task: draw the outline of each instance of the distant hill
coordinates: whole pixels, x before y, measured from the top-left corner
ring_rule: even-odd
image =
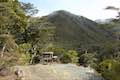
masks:
[[[105,24],[109,23],[113,22],[111,21],[115,19],[111,18],[109,19],[98,19],[94,21],[99,24]]]
[[[55,43],[60,44],[58,45],[69,47],[74,46],[85,45],[87,46],[93,44],[99,44],[109,40],[113,38],[108,34],[110,33],[106,31],[99,28],[97,23],[82,16],[78,16],[73,14],[66,11],[60,10],[61,11],[56,11],[52,13],[47,16],[49,22],[53,23],[56,27],[55,32]]]

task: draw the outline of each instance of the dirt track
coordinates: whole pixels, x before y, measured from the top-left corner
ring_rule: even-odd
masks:
[[[24,73],[23,71],[24,75],[23,80],[101,80],[103,79],[99,76],[97,74],[93,69],[89,68],[79,67],[75,65],[71,64],[60,64],[44,65],[39,64],[37,65],[25,66],[21,67],[23,66],[16,66],[18,67],[24,71]]]

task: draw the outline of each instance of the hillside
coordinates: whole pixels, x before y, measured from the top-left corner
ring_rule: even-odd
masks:
[[[106,14],[97,15],[96,12],[100,13],[96,6],[88,8],[84,7],[85,6],[90,7],[83,2],[79,3],[75,1],[71,0],[72,4],[66,0],[38,0],[31,2],[34,0],[27,0],[29,1],[21,0],[1,0],[0,3],[0,80],[22,80],[21,77],[24,80],[105,80],[120,80],[120,14],[114,14],[118,17],[111,19],[92,21],[93,18],[105,19],[105,17],[107,18]],[[108,5],[107,4],[105,9],[110,9],[115,10],[119,13],[120,8]],[[58,11],[52,12],[48,15],[40,17],[40,15],[44,15],[51,11],[60,9],[64,9]],[[87,16],[91,16],[91,20],[83,16],[74,15],[78,13]],[[80,12],[81,10],[85,12],[88,11],[87,14]],[[100,0],[102,5],[105,1]],[[93,1],[92,3],[97,5],[96,0],[95,3]],[[38,14],[39,9],[42,10]],[[60,1],[66,1],[61,3]],[[98,5],[99,9],[101,5]],[[63,10],[65,10],[71,11],[69,12]]]
[[[55,33],[55,42],[56,42],[62,46],[66,46],[68,47],[73,46],[77,46],[82,45],[87,46],[93,44],[99,44],[111,39],[113,38],[108,34],[110,33],[99,28],[97,23],[82,16],[78,16],[73,14],[66,11],[61,10],[59,11],[54,12],[47,16],[49,22],[50,22],[56,26]]]

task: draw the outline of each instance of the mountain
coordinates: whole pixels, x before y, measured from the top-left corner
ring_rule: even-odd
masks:
[[[97,44],[102,43],[111,39],[113,38],[109,35],[109,32],[107,32],[99,28],[97,23],[93,21],[82,16],[75,15],[69,12],[62,10],[58,11],[56,11],[52,13],[47,16],[48,21],[55,25],[56,26],[55,33],[55,38],[54,36],[55,43],[57,43],[62,46],[66,46],[69,47],[74,46],[85,45],[87,46],[93,44]]]
[[[109,19],[98,19],[94,21],[99,24],[105,24],[110,23],[115,19],[111,18]]]

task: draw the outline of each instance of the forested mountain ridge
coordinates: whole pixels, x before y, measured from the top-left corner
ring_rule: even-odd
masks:
[[[78,16],[66,11],[60,10],[61,11],[56,11],[50,14],[40,18],[32,18],[31,17],[29,26],[28,30],[29,32],[34,31],[36,31],[37,30],[38,32],[42,30],[42,29],[46,29],[47,30],[48,28],[48,32],[46,32],[46,38],[45,40],[44,38],[44,42],[47,38],[48,39],[47,42],[52,43],[52,44],[63,48],[72,48],[70,49],[74,48],[78,48],[78,46],[84,46],[88,47],[94,45],[100,45],[105,43],[106,42],[114,40],[113,36],[110,35],[110,32],[100,28],[98,24],[95,22],[82,16]],[[39,34],[37,32],[36,34],[36,36],[37,34],[39,39]],[[29,37],[28,42],[31,39],[29,34]],[[51,34],[51,36],[47,37],[49,36],[47,34]],[[31,38],[34,39],[35,35],[34,37]],[[39,42],[41,40],[37,41]],[[32,33],[31,36],[33,35]]]
[[[100,42],[104,42],[109,39],[112,39],[112,35],[111,37],[108,32],[103,30],[99,28],[97,23],[82,16],[78,16],[73,14],[66,11],[60,10],[61,11],[56,11],[47,16],[49,22],[53,23],[56,27],[56,33],[55,35],[57,36],[56,41],[59,42],[63,43],[64,44],[69,44],[76,43],[72,45],[77,45],[79,44],[84,45],[93,44],[97,44],[97,43],[99,44]]]

